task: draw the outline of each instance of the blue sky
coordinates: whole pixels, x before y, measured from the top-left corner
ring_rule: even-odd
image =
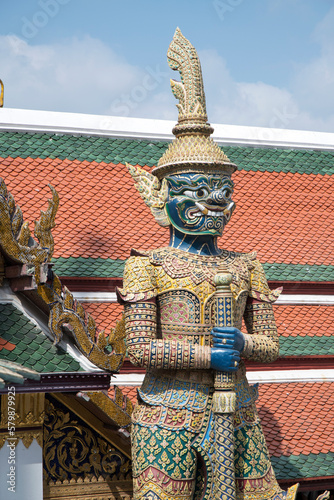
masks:
[[[169,87],[169,78],[180,78],[168,68],[166,57],[167,49],[177,25],[198,50],[202,64],[209,119],[212,123],[223,123],[334,132],[334,7],[331,0],[173,0],[166,1],[142,0],[2,0],[0,26],[0,77],[5,85],[5,107],[153,118],[177,119],[175,102]]]

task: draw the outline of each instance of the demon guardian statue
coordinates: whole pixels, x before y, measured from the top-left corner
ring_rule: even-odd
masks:
[[[146,368],[146,374],[133,415],[132,431],[134,499],[168,500],[213,499],[274,500],[295,498],[297,485],[285,492],[281,490],[275,478],[255,404],[256,388],[248,385],[245,373],[244,358],[259,362],[272,362],[278,357],[278,337],[271,305],[280,293],[269,289],[263,270],[255,255],[230,252],[218,248],[217,241],[234,210],[232,174],[237,168],[210,137],[213,130],[207,122],[206,107],[200,63],[195,49],[177,29],[168,51],[168,62],[171,68],[180,72],[181,82],[171,81],[173,93],[178,100],[179,120],[173,131],[175,138],[151,174],[139,168],[128,166],[137,188],[159,224],[170,227],[170,246],[143,253],[133,252],[125,267],[123,289],[118,290],[120,300],[125,306],[128,353],[132,364]],[[241,333],[242,317],[247,327],[247,333]]]

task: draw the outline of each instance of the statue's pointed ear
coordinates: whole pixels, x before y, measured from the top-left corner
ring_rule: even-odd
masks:
[[[158,224],[162,226],[169,226],[170,222],[165,211],[165,204],[167,200],[168,193],[167,182],[164,178],[161,183],[156,176],[139,167],[135,167],[127,163],[126,164],[130,174],[134,180],[136,189],[138,190],[145,203],[150,209]]]

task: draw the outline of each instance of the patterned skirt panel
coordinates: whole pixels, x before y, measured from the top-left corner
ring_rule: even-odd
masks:
[[[190,398],[172,398],[175,388],[185,389],[179,381],[149,376],[143,390],[139,391],[141,399],[133,412],[132,443],[134,459],[134,500],[145,499],[208,500],[212,499],[212,482],[214,466],[214,417],[211,411],[212,388],[200,386],[196,387],[188,384],[187,393]],[[237,386],[237,398],[238,404],[234,419],[234,429],[235,451],[234,456],[237,497],[244,500],[267,500],[276,496],[276,500],[285,498],[275,478],[270,462],[269,454],[255,405],[257,394],[256,387],[249,387],[246,382],[241,381]],[[163,393],[163,401],[153,403]],[[162,389],[163,384],[164,390],[154,390],[154,387]],[[158,386],[152,383],[154,378]]]

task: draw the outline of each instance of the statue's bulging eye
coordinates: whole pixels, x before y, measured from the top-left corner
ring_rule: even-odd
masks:
[[[223,194],[225,198],[229,198],[232,194],[232,193],[231,189],[227,188],[223,190]]]
[[[208,196],[209,192],[206,188],[199,188],[198,190],[194,191],[190,190],[186,190],[182,192],[183,195],[194,199],[199,199]]]

